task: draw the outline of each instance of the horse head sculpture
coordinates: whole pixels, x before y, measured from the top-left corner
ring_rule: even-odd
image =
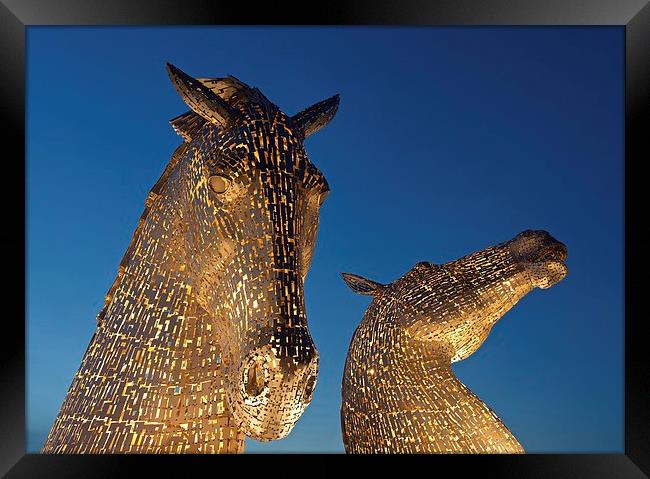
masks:
[[[338,110],[338,94],[289,117],[262,94],[234,77],[195,79],[169,63],[167,67],[172,83],[190,110],[171,121],[173,127],[184,140],[147,198],[146,207],[100,315],[99,326],[46,444],[45,451],[116,452],[237,452],[243,450],[243,435],[262,441],[286,437],[312,399],[318,371],[318,353],[308,329],[303,286],[315,245],[320,208],[329,190],[325,176],[308,160],[303,140],[327,124]],[[119,403],[122,385],[131,395],[127,405],[94,414],[93,419],[103,424],[86,431],[82,403],[74,400],[81,388],[91,388],[85,403]],[[144,439],[107,444],[103,436],[126,416],[132,421],[119,427],[129,439],[144,434]],[[85,384],[90,376],[110,377],[119,386],[110,392]],[[121,360],[113,356],[116,334],[125,353]],[[123,362],[136,357],[143,362],[141,368]]]
[[[215,320],[215,325],[222,339],[228,401],[234,416],[247,436],[262,440],[285,437],[311,400],[318,368],[318,355],[307,327],[302,283],[309,268],[316,237],[319,209],[329,189],[324,176],[308,159],[303,146],[304,138],[326,124],[335,114],[338,104],[337,95],[290,118],[260,92],[233,78],[199,81],[169,64],[169,74],[180,95],[192,110],[190,127],[185,129],[188,119],[185,114],[172,123],[189,141],[198,174],[188,205],[189,225],[187,244],[192,254],[190,270],[196,273],[197,300]]]
[[[343,274],[344,279],[355,292],[372,296],[373,300],[352,339],[346,362],[343,383],[343,401],[341,415],[344,440],[347,452],[523,452],[523,448],[492,410],[459,381],[451,370],[451,364],[472,355],[488,336],[494,324],[524,296],[535,288],[548,288],[566,277],[566,247],[546,232],[527,230],[511,240],[442,265],[422,261],[393,283],[384,285],[356,275]]]

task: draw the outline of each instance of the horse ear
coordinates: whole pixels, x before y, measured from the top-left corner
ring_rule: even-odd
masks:
[[[370,280],[358,275],[347,273],[342,273],[341,275],[346,283],[355,293],[373,296],[377,294],[384,289],[386,285]]]
[[[190,142],[198,130],[206,123],[205,119],[197,114],[193,111],[189,111],[172,119],[170,123],[175,131],[187,142]]]
[[[166,63],[167,70],[172,83],[185,103],[196,113],[206,120],[221,128],[226,128],[228,124],[236,118],[238,114],[236,110],[197,79],[191,77],[170,63]]]
[[[291,117],[293,123],[301,132],[304,138],[314,133],[329,123],[333,118],[338,110],[339,102],[339,95],[337,94],[327,99],[321,101],[296,114]]]

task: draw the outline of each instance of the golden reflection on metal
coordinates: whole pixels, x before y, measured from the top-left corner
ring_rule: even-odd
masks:
[[[184,139],[145,201],[145,208],[98,319],[98,325],[42,451],[49,453],[204,453],[243,452],[245,436],[264,441],[285,437],[311,401],[318,369],[318,355],[308,330],[303,295],[303,281],[308,271],[316,237],[320,207],[329,189],[323,174],[307,159],[302,140],[329,122],[338,108],[338,94],[291,117],[284,114],[259,91],[232,77],[197,80],[168,64],[171,81],[191,110],[170,122]]]
[[[483,343],[495,322],[535,287],[548,288],[566,276],[566,247],[544,231],[528,230],[509,241],[442,265],[421,262],[392,284],[383,285],[356,275],[343,274],[345,281],[357,293],[371,295],[373,299],[351,342],[344,371],[341,418],[345,448],[348,453],[524,453],[523,448],[494,412],[455,377],[450,363],[467,358]]]

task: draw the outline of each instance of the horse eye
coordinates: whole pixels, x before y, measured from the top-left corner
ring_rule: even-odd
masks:
[[[316,375],[313,375],[309,377],[305,386],[304,393],[304,399],[305,403],[307,403],[311,402],[316,383]]]
[[[230,183],[228,179],[224,177],[220,176],[211,176],[208,181],[210,187],[215,193],[220,194],[225,192],[228,188]]]
[[[239,146],[235,148],[236,155],[237,154],[243,157],[247,155],[248,153],[248,148],[247,148],[243,146]]]

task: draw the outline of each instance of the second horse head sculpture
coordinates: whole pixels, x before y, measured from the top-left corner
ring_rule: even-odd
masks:
[[[564,263],[567,253],[566,247],[546,232],[527,230],[511,240],[442,265],[421,262],[392,284],[384,285],[353,274],[343,274],[345,281],[355,292],[374,297],[351,342],[344,370],[341,417],[345,449],[352,453],[425,453],[446,452],[469,453],[513,453],[524,452],[522,447],[493,411],[456,378],[451,369],[452,362],[463,360],[475,352],[488,336],[494,324],[524,296],[535,288],[548,288],[564,278],[568,271]]]

